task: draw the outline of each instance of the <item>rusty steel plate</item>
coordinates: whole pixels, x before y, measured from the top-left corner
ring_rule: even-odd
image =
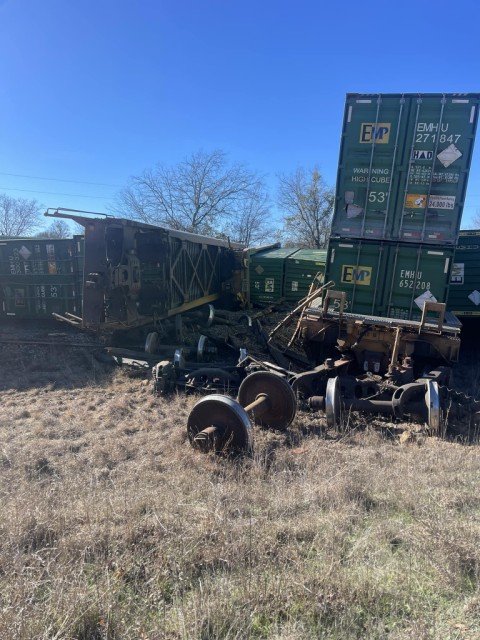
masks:
[[[212,426],[217,427],[213,449],[218,453],[226,452],[233,453],[247,452],[252,449],[253,443],[252,427],[247,414],[239,404],[229,397],[217,394],[213,394],[203,398],[196,403],[189,416],[187,423],[187,432],[190,443],[195,447],[195,437],[205,429]]]
[[[247,376],[240,385],[238,395],[238,401],[248,412],[248,406],[260,396],[267,396],[266,400],[257,412],[252,411],[252,418],[255,423],[265,427],[283,430],[289,427],[295,416],[297,408],[296,396],[291,386],[285,378],[273,372],[259,371]]]

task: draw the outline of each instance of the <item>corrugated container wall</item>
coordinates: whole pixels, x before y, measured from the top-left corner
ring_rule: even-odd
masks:
[[[250,281],[250,303],[262,305],[274,303],[283,297],[284,287],[285,264],[286,258],[298,251],[298,249],[286,248],[280,248],[256,253],[250,257],[249,263]]]
[[[460,230],[451,277],[448,304],[448,309],[458,316],[463,317],[480,317],[480,230]]]
[[[424,301],[429,300],[446,303],[454,252],[454,247],[422,245],[355,240],[330,239],[325,279],[335,281],[335,290],[346,291],[347,301],[346,311],[359,314],[413,320],[420,320]]]
[[[301,249],[286,259],[285,264],[285,272],[284,295],[286,301],[293,304],[307,296],[309,292],[313,282],[315,282],[315,288],[323,285],[327,250]]]
[[[347,94],[342,134],[332,230],[332,235],[337,237],[435,244],[455,244],[462,215],[478,117],[480,94]]]
[[[81,314],[81,309],[83,270],[81,257],[76,256],[82,244],[72,239],[39,239],[26,238],[0,240],[0,315],[32,319],[51,318],[52,313],[63,314],[67,312],[77,315]]]

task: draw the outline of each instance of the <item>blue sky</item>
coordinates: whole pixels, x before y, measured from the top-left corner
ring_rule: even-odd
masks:
[[[145,0],[0,0],[0,191],[16,197],[35,198],[45,206],[104,211],[117,191],[134,175],[158,163],[175,164],[194,151],[223,149],[232,160],[244,163],[266,176],[274,202],[277,173],[318,166],[329,184],[335,183],[345,93],[480,92],[479,3],[471,1],[334,2],[313,1]],[[480,210],[480,142],[477,138],[462,226],[469,229]]]

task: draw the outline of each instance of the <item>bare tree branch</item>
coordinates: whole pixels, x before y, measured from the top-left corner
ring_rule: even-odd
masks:
[[[115,212],[152,224],[161,224],[175,229],[208,234],[217,234],[234,225],[246,207],[255,203],[259,204],[264,187],[260,178],[256,173],[237,163],[229,163],[224,151],[216,150],[209,153],[202,151],[193,154],[174,166],[159,165],[153,169],[146,169],[141,175],[132,177],[130,185],[119,193],[116,199]]]
[[[71,231],[68,223],[65,220],[59,219],[56,220],[48,227],[44,231],[37,233],[35,237],[40,238],[56,238],[60,239],[64,238],[68,238],[72,236],[72,231]],[[83,234],[83,227],[82,232]]]
[[[229,224],[228,228],[224,231],[224,235],[228,236],[234,241],[239,242],[246,246],[254,246],[270,240],[272,234],[271,215],[268,197],[262,187],[252,192],[249,197],[243,200],[239,205],[238,210]]]
[[[334,194],[333,189],[327,185],[317,168],[307,172],[304,168],[298,168],[292,175],[281,174],[279,178],[278,205],[285,212],[284,221],[284,232],[288,243],[305,248],[326,248],[329,236],[333,211]]]
[[[13,198],[5,194],[0,194],[0,235],[6,237],[16,237],[29,234],[40,226],[40,204],[34,199],[30,200]]]

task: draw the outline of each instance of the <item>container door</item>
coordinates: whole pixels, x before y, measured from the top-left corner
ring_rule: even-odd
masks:
[[[480,234],[476,236],[466,237],[460,237],[461,242],[456,250],[451,276],[448,303],[448,308],[456,315],[463,317],[476,317],[480,316]]]
[[[326,270],[326,281],[331,280],[335,282],[334,290],[346,291],[347,299],[346,312],[367,315],[378,315],[378,307],[381,302],[381,291],[383,290],[384,272],[385,247],[383,243],[355,241],[350,242],[335,240],[330,240]]]
[[[334,214],[332,225],[332,235],[345,238],[362,238],[376,240],[389,239],[396,208],[397,190],[398,186],[395,180],[397,168],[403,161],[403,142],[406,138],[409,115],[408,110],[409,104],[402,95],[365,95],[349,94],[347,99],[342,134]]]
[[[425,95],[412,99],[407,144],[406,162],[399,170],[398,214],[395,218],[391,237],[406,242],[437,244],[455,244],[461,220],[464,203],[478,117],[479,95],[450,95]]]
[[[442,302],[447,302],[449,284],[454,252],[453,248],[426,246],[416,246],[405,242],[389,246],[387,258],[385,285],[381,315],[408,320],[420,320],[425,301]]]

